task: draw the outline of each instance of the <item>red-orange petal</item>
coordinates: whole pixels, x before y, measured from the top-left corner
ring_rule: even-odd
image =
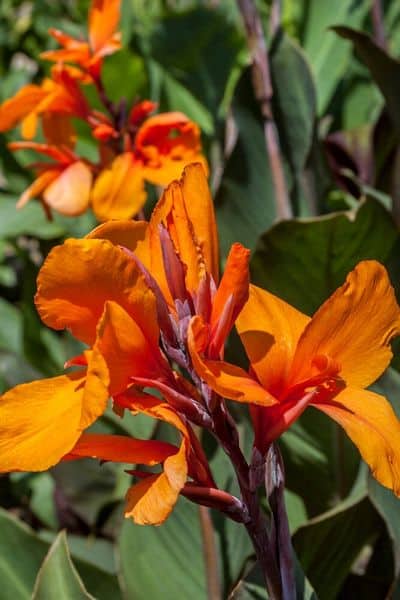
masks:
[[[168,457],[177,452],[177,448],[171,444],[165,442],[154,440],[143,440],[132,438],[125,436],[88,433],[83,433],[68,455],[69,459],[85,457],[90,457],[102,460],[124,463],[141,464],[152,466],[164,461]]]

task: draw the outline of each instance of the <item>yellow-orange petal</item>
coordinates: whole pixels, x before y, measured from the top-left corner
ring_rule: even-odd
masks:
[[[90,382],[86,385],[85,373],[81,372],[20,385],[5,393],[0,399],[0,471],[41,471],[53,466],[74,446],[82,431],[82,421],[87,426],[104,411],[108,395],[102,379],[92,372],[90,378]],[[94,404],[98,407],[93,417]],[[85,405],[92,408],[85,412]]]
[[[89,12],[89,41],[93,53],[97,53],[109,42],[116,32],[120,17],[120,8],[121,0],[92,0]]]
[[[158,475],[151,475],[133,486],[129,489],[126,498],[125,517],[131,518],[138,524],[145,525],[150,524],[155,525],[159,525],[165,521],[170,514],[179,497],[179,494],[186,482],[187,476],[187,468],[185,444],[183,443],[179,451],[175,454],[167,458],[164,464],[164,472]]]
[[[367,387],[376,380],[388,365],[392,357],[390,342],[392,338],[400,333],[400,310],[385,268],[376,261],[363,261],[347,276],[346,281],[317,311],[301,336],[297,348],[291,375],[291,381],[300,381],[309,377],[313,358],[319,355],[327,356],[340,365],[340,376],[347,384],[357,387]]]
[[[35,300],[38,311],[44,323],[55,329],[69,328],[74,336],[91,346],[95,340],[97,324],[103,312],[105,302],[111,300],[121,305],[140,327],[151,345],[157,345],[159,333],[155,299],[133,261],[124,251],[106,240],[90,239],[77,240],[71,239],[52,249],[41,268],[38,278],[38,289]]]
[[[291,366],[299,338],[310,319],[305,315],[279,298],[268,292],[251,284],[249,297],[236,322],[237,329],[253,369],[263,386],[274,394],[278,394],[285,385]]]
[[[211,275],[217,284],[219,280],[219,243],[215,215],[214,206],[206,176],[206,171],[203,164],[196,163],[187,165],[183,172],[181,182],[183,197],[187,213],[195,234],[196,239],[201,249],[204,259],[207,272]]]
[[[136,376],[155,378],[164,375],[165,363],[162,359],[158,344],[151,345],[138,325],[121,306],[114,302],[109,301],[105,303],[104,311],[97,328],[97,338],[93,350],[93,356],[100,354],[103,358],[108,368],[110,381],[110,392],[112,396],[123,392],[131,382],[131,377]]]
[[[313,404],[315,407],[324,412],[341,425],[355,445],[359,448],[361,455],[370,468],[374,477],[384,486],[393,490],[396,495],[400,497],[400,423],[388,401],[384,397],[369,391],[349,387],[344,390],[330,402]]]
[[[75,458],[88,457],[96,458],[102,460],[125,463],[154,465],[164,461],[168,457],[177,452],[177,448],[171,444],[165,442],[154,440],[143,440],[132,438],[125,436],[88,433],[83,433],[68,455],[69,459]]]
[[[188,332],[188,346],[194,368],[198,375],[215,391],[222,396],[238,402],[256,404],[264,406],[270,406],[276,404],[277,400],[253,378],[244,370],[239,367],[223,361],[208,360],[201,357],[200,353],[201,349],[204,345],[204,325],[199,317],[193,317],[189,325]]]
[[[78,161],[65,168],[59,175],[44,191],[43,196],[45,203],[55,210],[65,215],[72,216],[76,216],[83,213],[87,208],[89,203],[89,199],[92,182],[92,174],[90,169],[84,162]]]
[[[96,216],[101,221],[105,221],[111,219],[127,219],[138,213],[145,201],[146,195],[142,170],[142,166],[139,162],[135,162],[131,153],[127,152],[116,157],[110,167],[103,170],[97,178],[94,185],[91,197],[92,206]]]
[[[2,132],[12,128],[20,121],[35,109],[46,96],[49,93],[41,87],[33,84],[28,84],[22,88],[11,98],[7,100],[0,105],[0,131]]]
[[[135,254],[144,265],[150,267],[150,254],[148,228],[148,223],[145,221],[121,220],[116,220],[103,223],[98,226],[84,237],[91,239],[104,239],[108,240],[117,246],[122,246],[135,253]]]

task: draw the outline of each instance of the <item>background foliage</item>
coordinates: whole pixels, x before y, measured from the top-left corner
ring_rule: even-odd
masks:
[[[142,97],[158,101],[162,110],[180,110],[199,123],[211,169],[211,183],[216,201],[223,255],[236,239],[252,249],[252,280],[310,314],[343,281],[347,273],[360,259],[373,258],[387,265],[395,286],[399,286],[400,243],[398,225],[400,217],[399,145],[400,127],[400,4],[395,0],[382,2],[384,43],[379,38],[373,11],[379,3],[368,0],[283,0],[282,28],[271,37],[268,27],[270,3],[259,0],[268,41],[273,90],[273,111],[280,142],[293,219],[277,222],[271,166],[265,148],[261,116],[253,94],[246,38],[234,0],[124,0],[122,24],[124,48],[106,61],[104,80],[112,99]],[[121,517],[127,477],[120,466],[84,461],[80,466],[64,463],[48,473],[2,475],[0,481],[0,598],[70,599],[151,598],[207,598],[199,508],[183,500],[162,528],[136,526]],[[400,598],[400,501],[370,478],[352,445],[333,424],[311,410],[280,440],[287,473],[287,503],[294,545],[299,563],[298,582],[299,598]],[[37,316],[32,301],[38,268],[51,247],[67,237],[84,235],[96,222],[90,214],[72,220],[58,215],[48,223],[35,202],[16,213],[15,199],[31,180],[22,159],[9,154],[5,143],[17,137],[16,132],[0,137],[0,385],[2,390],[21,382],[59,373],[66,359],[79,351],[71,337],[45,329]],[[3,101],[29,80],[39,80],[48,66],[36,60],[39,53],[51,46],[46,30],[52,25],[74,34],[83,31],[88,4],[87,0],[33,1],[3,0],[0,7],[0,94]],[[240,526],[212,514],[222,596],[244,600],[265,598],[253,560],[251,544]],[[95,426],[104,431],[147,437],[165,435],[143,416],[121,421],[110,412]],[[400,417],[400,358],[397,353],[392,366],[375,387],[392,402]],[[228,488],[233,484],[224,457],[209,440],[209,453],[219,482]],[[89,157],[94,148],[89,135],[82,131],[80,151]],[[251,439],[246,413],[239,414],[244,445]],[[242,358],[238,343],[233,339],[228,352]]]

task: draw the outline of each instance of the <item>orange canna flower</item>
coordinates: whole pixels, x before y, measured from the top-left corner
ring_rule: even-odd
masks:
[[[255,286],[251,286],[249,299],[237,320],[237,328],[251,364],[251,374],[222,361],[212,361],[203,356],[204,324],[198,316],[191,321],[188,341],[193,362],[199,375],[218,393],[228,398],[250,404],[255,431],[255,446],[262,452],[296,420],[308,406],[313,406],[327,414],[343,427],[380,483],[400,495],[400,423],[386,399],[380,395],[364,389],[375,381],[389,364],[392,354],[389,344],[392,338],[400,333],[400,310],[384,267],[372,260],[360,263],[348,276],[346,281],[320,308],[311,319],[275,296]]]
[[[34,471],[46,469],[63,459],[87,456],[126,462],[164,463],[164,472],[147,477],[128,491],[126,514],[140,523],[161,523],[169,514],[189,475],[197,485],[214,485],[204,457],[195,444],[190,428],[171,405],[138,393],[134,385],[147,380],[151,387],[158,387],[170,402],[187,402],[179,375],[173,373],[159,346],[156,299],[136,264],[126,251],[106,240],[88,239],[80,241],[70,239],[50,252],[39,274],[36,304],[42,320],[56,330],[68,328],[74,336],[90,347],[83,354],[68,361],[67,366],[76,366],[78,370],[66,375],[21,385],[5,393],[0,400],[0,471]],[[144,412],[149,415],[166,421],[176,427],[183,436],[180,449],[140,440],[117,440],[115,447],[112,437],[94,437],[83,432],[105,411],[109,397],[113,398],[115,409],[119,412],[125,409]]]
[[[117,30],[120,17],[120,8],[121,0],[92,0],[89,12],[88,41],[78,40],[56,29],[50,29],[50,33],[62,47],[61,49],[42,52],[41,57],[48,60],[58,62],[69,62],[78,64],[95,79],[99,78],[103,57],[112,54],[121,47],[121,34]]]
[[[93,209],[99,221],[114,219],[128,219],[140,211],[146,199],[145,181],[164,186],[181,174],[183,168],[189,163],[197,161],[203,163],[203,168],[207,171],[207,163],[201,152],[201,142],[199,127],[182,113],[173,112],[160,114],[147,119],[132,136],[132,149],[116,156],[108,167],[102,170],[95,182],[91,198]],[[134,106],[131,113],[131,124],[135,125],[146,112],[154,108],[154,103],[142,102],[139,108]]]

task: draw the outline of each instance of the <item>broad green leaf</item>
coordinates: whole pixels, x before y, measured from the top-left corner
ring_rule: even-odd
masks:
[[[397,229],[390,215],[377,200],[367,199],[355,210],[307,220],[291,220],[280,223],[268,231],[261,237],[251,263],[252,278],[253,282],[271,291],[307,314],[312,314],[331,293],[344,282],[346,275],[360,260],[373,259],[383,262],[387,261],[398,237]]]
[[[48,550],[48,544],[38,539],[30,529],[4,510],[0,508],[0,565],[1,597],[7,599],[30,600],[37,573]]]
[[[146,600],[150,598],[161,598],[165,600],[175,600],[179,598],[189,598],[193,600],[203,600],[207,597],[204,562],[199,521],[198,507],[181,498],[168,520],[159,527],[134,525],[131,520],[125,520],[119,542],[122,585],[127,598],[135,598],[135,600]]]
[[[298,529],[293,538],[294,547],[301,564],[317,594],[325,600],[334,600],[337,596],[344,581],[347,576],[354,561],[358,556],[365,544],[374,542],[381,530],[382,523],[371,503],[364,493],[353,495],[330,511],[313,519]]]
[[[300,28],[300,34],[301,44],[310,61],[317,85],[318,109],[319,115],[324,113],[341,79],[346,72],[351,58],[350,48],[337,44],[334,33],[328,30],[335,24],[345,23],[354,27],[360,27],[370,7],[369,0],[342,0],[338,2],[331,2],[327,0],[309,0],[303,5],[303,11]]]
[[[93,596],[88,593],[73,564],[68,549],[65,533],[61,532],[56,538],[47,555],[38,573],[32,597],[32,600],[94,600]]]
[[[336,26],[333,30],[344,38],[350,40],[353,44],[357,54],[362,61],[368,68],[374,80],[385,98],[388,111],[397,130],[400,134],[400,117],[398,109],[400,98],[400,62],[388,54],[373,41],[371,37],[364,33],[348,27],[342,26]]]
[[[179,81],[173,77],[160,65],[152,60],[149,66],[151,76],[157,83],[159,87],[162,100],[165,98],[166,105],[172,109],[178,110],[184,113],[199,125],[201,129],[204,133],[209,135],[213,133],[214,126],[212,116],[205,106],[201,104],[193,94],[183,85]]]

